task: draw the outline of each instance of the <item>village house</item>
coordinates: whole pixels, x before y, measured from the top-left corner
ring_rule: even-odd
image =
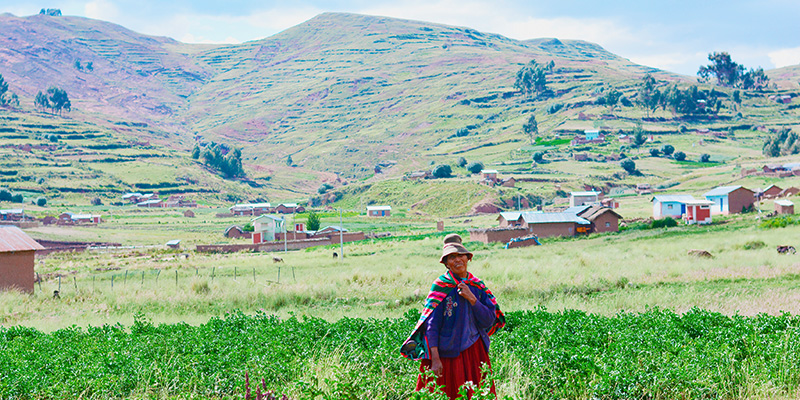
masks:
[[[283,230],[284,219],[269,215],[262,215],[252,220],[254,228],[252,235],[253,243],[256,244],[276,240],[276,234]]]
[[[165,201],[165,207],[197,207],[197,203],[192,200],[187,200],[184,195],[172,195]]]
[[[799,192],[800,194],[800,189],[799,189],[795,187],[789,187],[785,189],[784,189],[780,192],[779,197],[785,198],[786,197],[797,195]]]
[[[245,203],[243,204],[237,204],[233,206],[229,207],[231,214],[238,216],[250,215],[251,216],[258,216],[264,214],[269,213],[273,211],[270,203]]]
[[[58,225],[70,225],[93,224],[97,224],[101,222],[101,215],[83,214],[77,214],[69,212],[65,212],[60,214],[58,218]]]
[[[20,229],[14,226],[6,226],[0,225],[0,290],[18,290],[28,293],[33,293],[34,289],[34,279],[35,251],[44,249],[44,247],[34,240]]]
[[[412,172],[407,174],[403,176],[403,180],[406,181],[415,180],[428,179],[432,176],[430,171],[415,171],[417,172]]]
[[[575,146],[587,144],[597,144],[605,142],[605,136],[598,130],[584,130],[584,137],[575,136],[570,142],[570,146]]]
[[[761,199],[773,199],[779,197],[783,189],[774,184],[767,187],[767,188],[762,191],[758,192],[757,198]]]
[[[275,207],[274,212],[284,214],[301,213],[305,211],[305,208],[295,203],[283,203]]]
[[[243,228],[237,225],[230,225],[224,232],[224,237],[229,238],[233,238],[237,239],[244,238],[251,238],[251,232],[244,231]]]
[[[693,200],[688,200],[683,203],[685,207],[685,212],[683,216],[683,219],[686,224],[709,224],[712,222],[711,211],[711,207],[715,204],[711,201],[707,200],[699,200],[691,199]]]
[[[149,199],[151,200],[146,200],[139,202],[136,204],[138,207],[149,208],[159,208],[164,207],[164,204],[162,200],[158,199]]]
[[[176,240],[171,240],[166,243],[166,246],[171,249],[180,249],[180,244],[181,240],[179,239],[174,239]]]
[[[195,217],[195,215],[194,211],[188,209],[184,211],[183,214],[184,217],[193,218]]]
[[[619,221],[623,217],[612,209],[598,204],[593,204],[591,205],[587,205],[571,207],[564,212],[574,212],[577,216],[588,220],[591,224],[590,233],[617,232],[619,231]]]
[[[620,203],[613,198],[605,198],[601,200],[600,204],[605,207],[612,209],[617,209],[620,207]]]
[[[142,195],[141,193],[127,193],[122,196],[122,200],[131,203],[135,204],[140,202]]]
[[[639,183],[641,184],[637,184],[636,191],[637,194],[640,195],[652,194],[653,190],[650,184],[648,183]]]
[[[582,192],[571,192],[569,200],[570,204],[570,207],[580,206],[590,204],[598,203],[601,193],[594,191],[586,191]]]
[[[525,229],[528,234],[534,234],[541,238],[543,237],[564,236],[574,236],[578,234],[588,234],[591,229],[591,222],[570,212],[543,213],[541,212],[503,212],[498,218],[501,227],[520,227]]]
[[[686,212],[686,202],[695,201],[694,197],[690,195],[657,195],[650,200],[653,204],[653,219],[660,219],[666,217],[677,219],[681,218]]]
[[[741,186],[726,186],[722,187],[718,187],[704,194],[706,199],[715,203],[711,208],[712,214],[731,214],[744,212],[751,209],[756,200],[754,192]]]
[[[24,209],[5,209],[0,211],[0,221],[21,221],[25,219]]]
[[[794,205],[792,201],[788,200],[776,200],[774,204],[775,204],[775,212],[778,214],[794,214]]]
[[[387,217],[391,216],[391,212],[392,208],[391,206],[367,206],[367,216],[372,217]]]

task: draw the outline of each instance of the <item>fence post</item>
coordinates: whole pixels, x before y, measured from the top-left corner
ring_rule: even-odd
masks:
[[[61,275],[59,275],[58,278],[58,290],[60,294],[61,291]]]
[[[199,269],[200,268],[196,267],[196,276],[199,276]]]
[[[292,268],[292,273],[294,282],[296,283],[295,271],[295,267],[293,265]]]
[[[37,278],[37,282],[39,287],[40,292],[42,292],[41,285],[41,278],[38,272],[36,274]]]
[[[92,282],[93,280],[92,287],[92,291],[96,290],[95,289],[95,276],[92,276]]]
[[[253,278],[255,284],[256,281],[256,272],[254,267],[253,269]]]
[[[215,267],[212,267],[212,269],[211,280],[213,281],[215,277]]]
[[[141,285],[143,285],[144,281],[145,273],[146,272],[142,271],[142,278]]]
[[[114,280],[114,276],[112,273],[111,282],[111,287],[113,290]]]
[[[235,265],[234,274],[234,279],[238,278],[237,277],[237,268]]]
[[[281,268],[282,267],[278,266],[278,270],[277,283],[280,283],[280,276]]]
[[[175,276],[176,286],[177,288],[178,284],[178,270],[174,271],[176,272]]]
[[[124,280],[124,284],[128,283],[127,282],[128,270],[126,270],[125,273]]]
[[[76,278],[77,277],[73,276],[73,281],[75,290],[77,293],[77,285]]]

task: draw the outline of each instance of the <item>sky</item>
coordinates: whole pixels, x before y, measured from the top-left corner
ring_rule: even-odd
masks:
[[[658,1],[572,0],[410,0],[342,0],[332,1],[298,0],[285,1],[275,0],[57,0],[31,5],[29,0],[0,0],[0,13],[8,12],[20,17],[38,13],[42,6],[61,9],[63,14],[106,20],[144,34],[170,37],[187,43],[238,43],[267,37],[326,12],[345,12],[392,17],[467,27],[522,40],[549,37],[584,40],[599,44],[609,51],[636,63],[688,75],[696,75],[699,66],[708,64],[708,54],[726,50],[734,60],[748,68],[762,67],[766,70],[800,63],[800,0],[680,0]]]

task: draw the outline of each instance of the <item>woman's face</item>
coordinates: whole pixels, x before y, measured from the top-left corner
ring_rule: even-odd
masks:
[[[454,253],[447,256],[446,260],[445,260],[447,268],[454,274],[462,278],[467,278],[467,264],[469,260],[469,254],[458,254]]]

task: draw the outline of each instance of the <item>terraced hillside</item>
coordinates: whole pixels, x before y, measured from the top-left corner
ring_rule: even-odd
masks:
[[[618,90],[628,99],[634,99],[643,74],[653,74],[662,89],[672,81],[686,88],[697,80],[634,64],[589,42],[546,39],[518,41],[461,27],[361,15],[327,13],[268,38],[236,45],[187,45],[170,39],[141,35],[111,23],[76,17],[0,15],[0,72],[20,99],[20,107],[0,110],[7,166],[47,180],[49,164],[33,165],[29,158],[46,155],[52,163],[69,163],[101,174],[89,186],[72,182],[73,189],[106,190],[110,195],[130,188],[161,187],[166,190],[211,191],[217,199],[232,191],[244,198],[304,198],[315,193],[324,181],[338,187],[364,181],[338,193],[345,197],[382,187],[405,187],[395,179],[410,171],[430,169],[433,164],[454,164],[458,156],[496,168],[502,173],[531,175],[519,194],[496,191],[479,199],[503,205],[522,194],[554,199],[558,191],[590,185],[622,186],[644,181],[657,185],[673,185],[702,164],[679,164],[669,159],[644,159],[649,148],[670,143],[694,161],[707,152],[714,163],[761,163],[760,147],[769,130],[797,126],[799,114],[795,66],[769,72],[777,86],[760,92],[744,92],[740,103],[733,102],[733,89],[701,85],[701,90],[713,91],[722,105],[716,113],[688,116],[661,109],[648,113],[632,105],[608,107],[596,101],[610,90]],[[215,141],[242,148],[243,164],[249,183],[227,182],[187,157],[194,143]],[[628,133],[640,122],[645,131],[657,136],[647,145],[634,151],[611,135],[603,144],[573,147],[564,141],[590,128],[613,134]],[[525,97],[513,87],[516,72],[530,60],[555,65],[547,74],[547,96]],[[33,110],[33,96],[51,86],[63,87],[70,95],[74,109],[62,117]],[[449,193],[449,189],[419,188],[419,198],[404,198],[402,203],[431,214],[470,212],[475,202],[442,209],[430,193]],[[635,156],[643,176],[618,176],[619,164],[593,159],[618,156],[621,151]],[[539,142],[532,146],[521,127],[531,114],[538,118]],[[691,134],[705,130],[734,133],[725,139],[700,140]],[[68,191],[70,177],[54,178],[54,185],[27,189]],[[537,151],[547,151],[546,164],[531,166],[531,154]],[[38,150],[54,133],[59,144],[58,151]],[[575,165],[575,152],[593,155],[589,161]],[[468,186],[475,184],[464,170],[455,170]],[[8,180],[12,188],[25,188],[24,180]],[[345,198],[343,204],[362,204],[363,198]],[[774,99],[788,96],[789,102]]]

